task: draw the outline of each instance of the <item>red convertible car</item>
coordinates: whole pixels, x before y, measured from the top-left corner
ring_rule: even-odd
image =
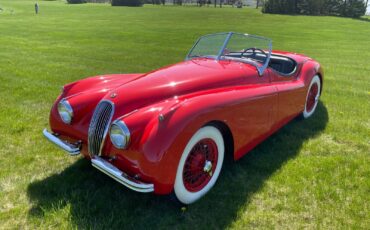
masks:
[[[51,110],[50,117],[50,130],[43,130],[45,137],[72,155],[80,154],[89,159],[94,167],[131,189],[140,192],[153,192],[157,194],[167,194],[174,193],[178,200],[186,204],[193,203],[207,193],[214,185],[220,173],[225,155],[231,155],[236,161],[285,124],[297,116],[308,118],[314,113],[322,90],[323,80],[323,72],[319,62],[300,54],[272,50],[272,41],[266,38],[252,35],[229,32],[207,35],[199,38],[188,54],[185,61],[147,73],[103,75],[89,78],[65,85]]]

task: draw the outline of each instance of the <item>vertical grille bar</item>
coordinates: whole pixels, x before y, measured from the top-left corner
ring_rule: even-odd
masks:
[[[96,107],[94,112],[89,126],[88,135],[88,150],[91,155],[96,155],[100,156],[106,135],[107,135],[109,127],[112,117],[114,113],[114,104],[110,101],[102,100]]]

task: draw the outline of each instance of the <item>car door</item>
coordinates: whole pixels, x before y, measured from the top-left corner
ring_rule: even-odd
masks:
[[[280,126],[284,124],[300,113],[302,109],[301,95],[305,94],[304,93],[304,83],[299,79],[299,75],[294,74],[287,76],[283,75],[276,71],[271,68],[268,68],[270,73],[271,83],[276,87],[278,94],[278,107],[277,112],[274,119],[275,126]]]
[[[232,112],[234,114],[234,122],[231,122],[236,126],[232,127],[236,137],[235,144],[236,149],[240,149],[235,153],[235,158],[238,159],[266,138],[270,133],[273,123],[273,119],[277,113],[278,107],[278,96],[276,87],[271,82],[270,73],[267,69],[260,77],[257,72],[252,76],[246,76],[245,81],[241,84],[242,92],[243,102],[237,105]],[[240,64],[244,66],[248,64]],[[249,67],[245,69],[251,69]]]

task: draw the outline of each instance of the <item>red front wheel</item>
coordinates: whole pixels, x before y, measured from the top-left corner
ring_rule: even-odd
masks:
[[[214,185],[220,173],[224,157],[224,141],[221,132],[216,128],[212,126],[207,126],[200,129],[195,133],[186,146],[178,166],[174,189],[177,199],[184,204],[189,204],[194,202],[206,194]]]

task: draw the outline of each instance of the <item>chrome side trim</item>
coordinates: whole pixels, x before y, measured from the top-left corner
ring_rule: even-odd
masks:
[[[129,176],[114,166],[107,161],[97,156],[93,156],[95,157],[91,159],[92,165],[92,166],[109,176],[118,182],[131,189],[138,192],[148,193],[154,191],[154,185],[152,184],[146,184],[129,177]]]
[[[50,141],[61,148],[66,151],[72,156],[74,156],[80,154],[80,147],[74,144],[72,144],[62,140],[56,136],[49,132],[48,132],[46,128],[43,131],[43,135]]]

